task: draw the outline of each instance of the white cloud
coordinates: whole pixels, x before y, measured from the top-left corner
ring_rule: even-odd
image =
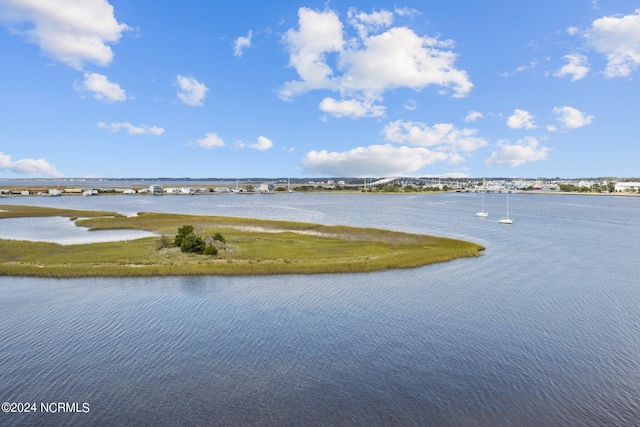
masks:
[[[436,38],[421,37],[407,27],[394,27],[382,34],[365,38],[362,49],[349,49],[342,53],[340,59],[340,67],[346,70],[341,82],[342,89],[380,94],[386,90],[403,87],[419,90],[431,85],[454,88],[454,97],[465,97],[473,86],[465,72],[455,68],[456,54],[444,49],[452,46],[452,41],[441,41]]]
[[[577,27],[572,26],[567,29],[567,33],[570,35],[575,35],[579,33],[579,28]]]
[[[498,151],[493,152],[490,158],[484,164],[491,165],[506,165],[515,167],[523,164],[548,159],[549,147],[539,146],[538,140],[533,137],[527,137],[513,145],[509,145],[506,143],[501,143]]]
[[[470,111],[465,118],[465,121],[468,122],[475,122],[475,121],[484,117],[482,113],[475,111]]]
[[[350,8],[347,15],[349,24],[356,29],[360,38],[366,38],[371,31],[379,31],[390,26],[393,22],[394,17],[392,12],[385,10],[383,10],[369,14],[359,11],[355,8]]]
[[[237,38],[234,43],[234,55],[242,58],[243,50],[251,46],[251,42],[253,33],[250,29],[246,37],[241,36]]]
[[[473,86],[466,72],[455,67],[457,55],[450,50],[454,46],[451,40],[440,40],[436,37],[421,37],[407,27],[392,27],[379,34],[369,34],[384,30],[393,23],[393,13],[383,10],[369,14],[350,9],[348,13],[348,22],[357,29],[358,36],[350,38],[346,36],[343,24],[334,10],[319,12],[304,7],[299,9],[298,29],[289,29],[282,39],[290,56],[289,65],[296,69],[300,80],[286,81],[279,91],[279,97],[289,100],[305,92],[316,90],[327,90],[339,92],[343,102],[354,99],[361,103],[381,100],[385,91],[403,87],[419,90],[432,85],[452,90],[454,98],[466,96]],[[363,117],[352,115],[348,117]]]
[[[533,129],[536,127],[533,120],[533,116],[528,112],[524,110],[515,109],[513,114],[507,120],[507,124],[509,128],[514,129]]]
[[[407,122],[400,120],[392,122],[388,123],[383,130],[385,136],[385,140],[396,143],[424,147],[429,147],[439,151],[454,152],[470,152],[486,145],[486,140],[475,136],[477,129],[456,129],[454,125],[450,124],[436,124],[431,127],[421,122]]]
[[[110,45],[119,41],[123,32],[131,29],[125,24],[117,22],[112,4],[105,0],[3,0],[0,10],[0,20],[6,23],[12,32],[24,36],[31,43],[38,45],[44,55],[55,59],[77,69],[81,69],[85,63],[92,63],[103,66],[108,65],[112,60],[114,55]]]
[[[1,152],[0,153],[0,170],[8,170],[15,173],[33,176],[41,176],[53,178],[58,178],[64,176],[56,168],[56,166],[49,163],[44,159],[23,159],[12,161],[10,156]]]
[[[530,61],[529,65],[522,65],[516,68],[516,70],[512,72],[505,72],[500,75],[507,77],[513,76],[517,73],[523,72],[527,70],[535,68],[539,63],[540,62],[536,59]]]
[[[561,107],[557,107],[553,109],[553,112],[558,115],[558,121],[562,122],[566,127],[574,129],[582,127],[591,123],[594,117],[593,115],[586,115],[582,112],[572,107],[566,106]]]
[[[254,149],[260,151],[264,151],[268,150],[273,147],[273,142],[269,139],[263,136],[259,136],[256,143],[248,145],[249,148]]]
[[[176,77],[179,88],[177,95],[182,102],[190,106],[202,106],[207,92],[209,90],[204,83],[198,82],[195,78],[178,75]]]
[[[606,77],[621,77],[628,76],[640,63],[640,9],[636,9],[633,14],[622,16],[609,16],[598,19],[593,22],[591,27],[587,30],[585,36],[591,46],[598,52],[604,55],[607,59],[608,63],[604,73]]]
[[[117,132],[121,129],[125,129],[129,134],[134,135],[148,135],[159,136],[164,133],[165,129],[155,126],[147,126],[145,125],[135,126],[130,123],[126,122],[116,122],[109,124],[103,122],[99,122],[98,127],[103,129],[107,129],[113,132]]]
[[[367,147],[360,147],[344,152],[312,151],[306,154],[302,160],[302,165],[308,173],[319,174],[331,176],[354,176],[358,177],[371,176],[391,176],[404,174],[417,171],[423,167],[439,161],[446,161],[452,159],[448,154],[427,149],[423,147],[409,147],[405,146],[397,147],[388,144],[383,145],[374,145]]]
[[[403,106],[404,109],[411,111],[415,111],[417,108],[417,103],[415,100],[411,99],[409,99]]]
[[[451,124],[437,124],[431,127],[422,122],[408,122],[397,120],[386,125],[382,131],[388,144],[359,147],[344,152],[312,151],[306,154],[302,162],[306,172],[337,176],[381,176],[402,175],[417,171],[425,166],[440,162],[457,165],[465,160],[459,153],[473,151],[486,145],[486,141],[476,136],[477,129],[457,129]],[[392,144],[403,144],[398,147]]]
[[[84,73],[84,80],[81,85],[76,85],[77,90],[92,92],[95,99],[111,103],[124,101],[127,99],[126,92],[116,83],[110,82],[106,76],[98,73]]]
[[[385,107],[377,105],[374,105],[372,100],[359,101],[354,99],[338,101],[332,98],[328,97],[322,100],[319,107],[322,111],[337,117],[349,117],[353,118],[370,117],[380,117],[385,115]]]
[[[563,67],[553,75],[557,77],[571,76],[571,81],[579,80],[585,77],[588,73],[590,69],[588,65],[588,61],[587,57],[581,54],[570,54],[563,57],[567,62]]]
[[[421,13],[419,10],[412,8],[405,7],[401,8],[396,7],[394,11],[398,16],[414,18],[416,16],[420,15]]]
[[[516,68],[516,72],[522,72],[531,69],[535,68],[539,63],[538,60],[534,59],[533,61],[532,59],[528,65],[523,65]]]
[[[338,84],[330,78],[334,71],[326,63],[326,54],[342,51],[344,43],[343,34],[343,26],[336,13],[332,11],[318,12],[303,7],[298,10],[299,24],[299,30],[289,29],[282,38],[290,57],[290,66],[295,68],[301,80],[288,82],[284,86],[280,91],[280,96],[284,99],[290,99],[299,94],[316,89],[338,89]]]
[[[221,147],[225,145],[224,140],[214,133],[206,133],[204,138],[196,140],[196,144],[202,147],[206,148]]]

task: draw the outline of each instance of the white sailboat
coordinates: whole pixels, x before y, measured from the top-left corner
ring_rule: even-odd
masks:
[[[507,192],[507,208],[506,217],[501,218],[499,221],[499,223],[504,224],[512,224],[513,222],[513,220],[509,218],[509,195]]]
[[[476,216],[479,217],[488,217],[488,212],[485,211],[484,204],[484,192],[482,192],[482,209],[480,212],[476,212]]]

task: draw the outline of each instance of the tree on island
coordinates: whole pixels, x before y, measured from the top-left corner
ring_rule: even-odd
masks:
[[[195,234],[191,233],[186,235],[182,240],[180,247],[182,252],[187,253],[192,253],[201,254],[205,252],[206,245],[203,239]]]
[[[207,245],[204,239],[194,233],[194,227],[191,225],[185,225],[180,227],[174,239],[174,245],[180,248],[182,253],[192,253],[210,255],[217,255],[218,251],[214,245]],[[216,233],[214,240],[225,242],[224,238],[220,233]]]
[[[191,225],[185,225],[179,228],[178,227],[178,232],[175,237],[174,240],[174,245],[178,247],[181,247],[183,240],[187,235],[192,234],[193,234],[195,228]]]

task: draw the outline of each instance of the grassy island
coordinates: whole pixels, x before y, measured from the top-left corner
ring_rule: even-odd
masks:
[[[130,229],[151,231],[159,236],[120,242],[62,245],[51,243],[8,240],[0,239],[0,275],[64,278],[79,277],[114,277],[200,275],[237,275],[307,274],[366,272],[403,268],[409,268],[466,257],[478,256],[483,247],[473,243],[453,239],[375,229],[229,217],[152,213],[140,213],[136,216],[128,217],[112,212],[87,211],[26,206],[0,205],[0,225],[3,218],[52,216],[67,217],[89,230]],[[183,252],[170,244],[179,228],[187,224],[192,225],[197,235],[208,236],[223,232],[224,242],[215,255],[201,255]]]

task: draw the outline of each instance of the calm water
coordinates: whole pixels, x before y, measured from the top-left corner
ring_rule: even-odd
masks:
[[[22,218],[5,218],[0,220],[0,239],[50,242],[64,245],[133,240],[141,238],[154,236],[156,234],[140,230],[100,230],[88,231],[88,228],[78,226],[67,217],[26,217]]]
[[[459,193],[438,195],[394,196],[319,194],[25,198],[6,199],[9,203],[115,210],[124,213],[150,211],[242,216],[376,227],[470,239],[488,247],[481,257],[416,269],[368,274],[231,278],[96,279],[54,280],[0,277],[0,400],[12,402],[88,402],[89,413],[0,414],[0,425],[275,425],[618,426],[640,425],[640,198],[511,194],[510,199],[511,227],[496,223],[506,208],[505,194],[490,194],[484,199],[489,219],[475,218],[482,202],[478,194]]]

